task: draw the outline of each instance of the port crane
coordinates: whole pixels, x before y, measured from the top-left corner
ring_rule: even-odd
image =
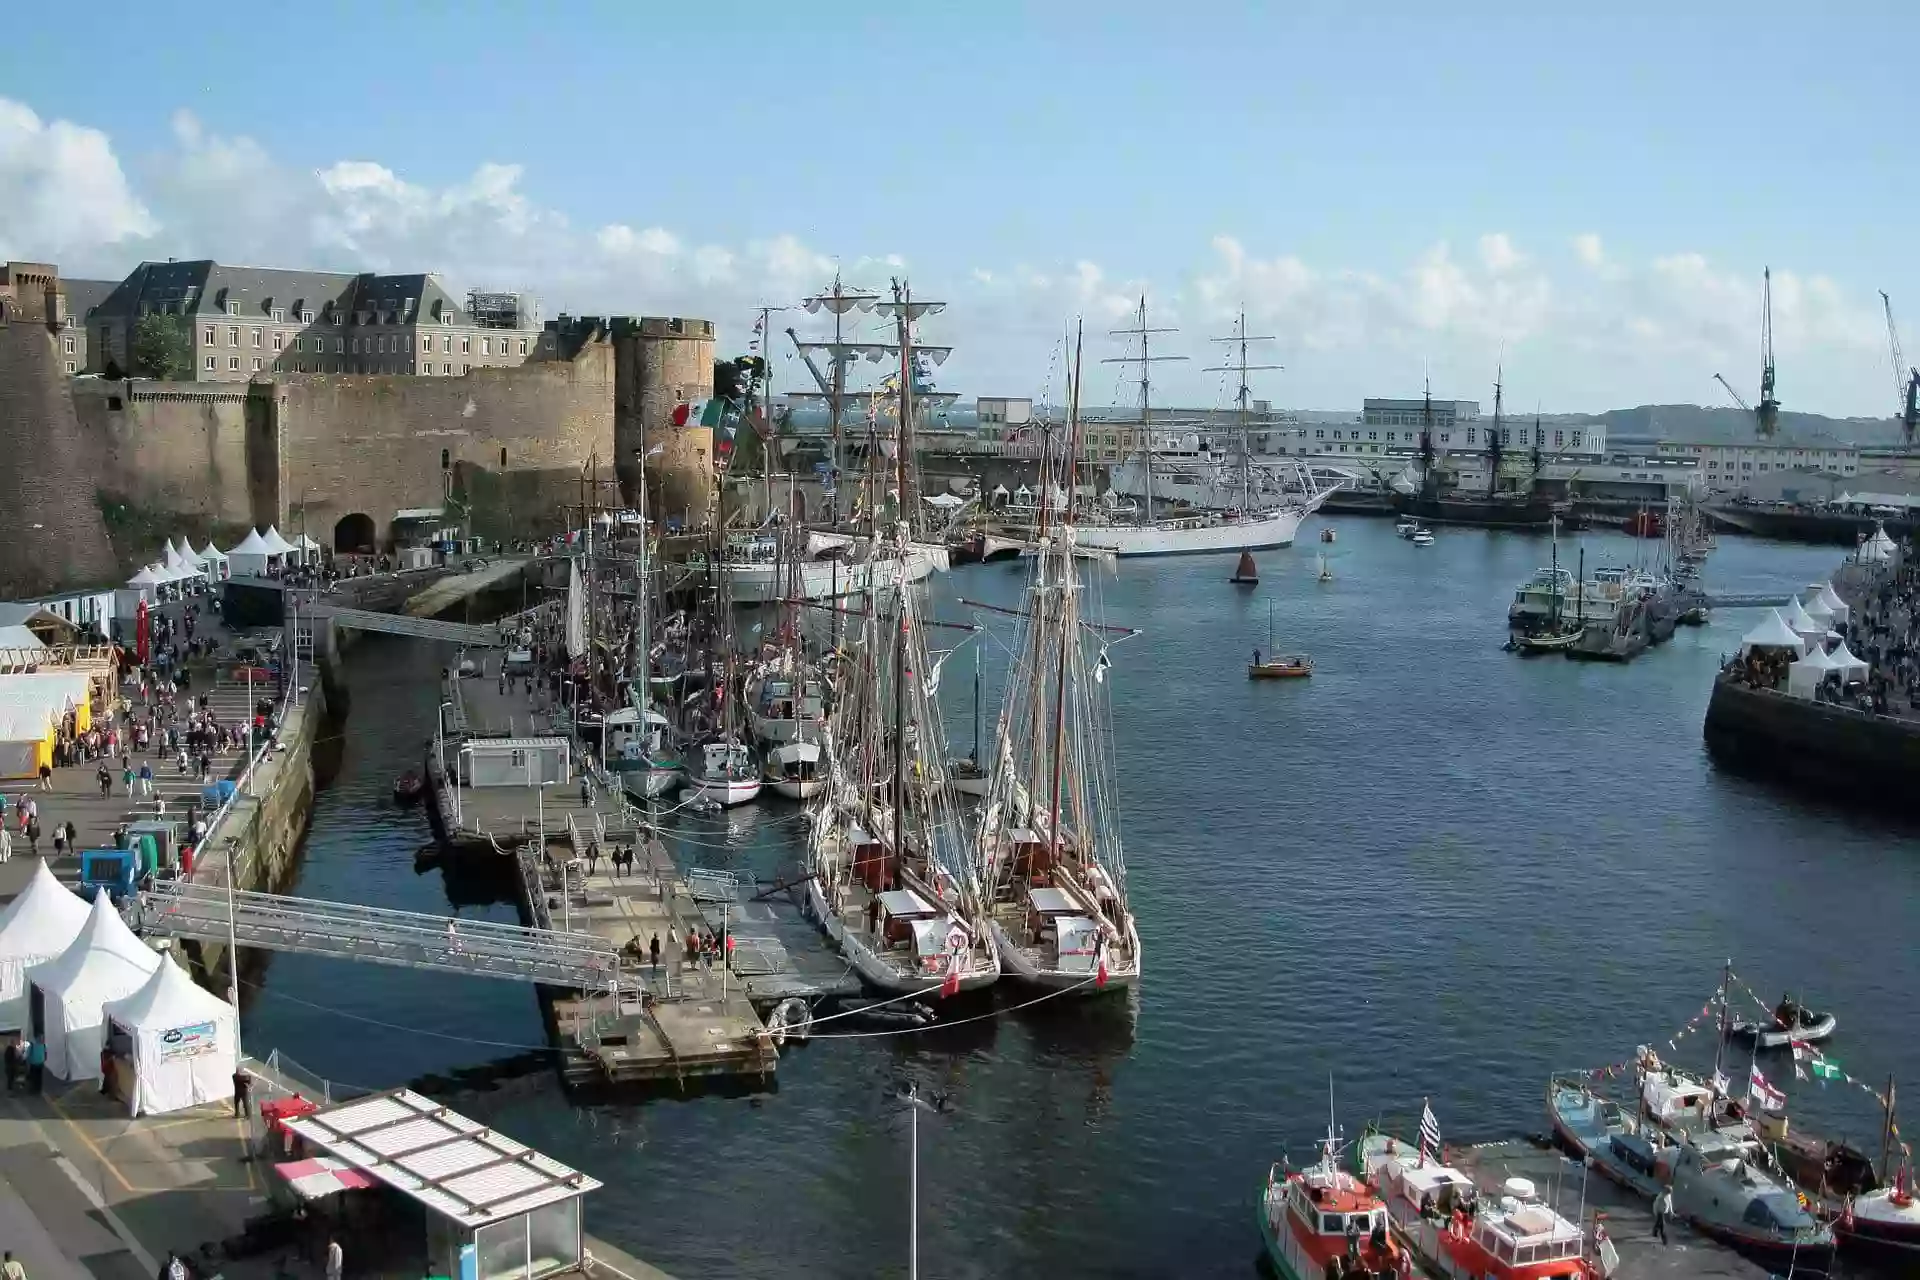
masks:
[[[1904,443],[1909,446],[1913,445],[1917,427],[1920,427],[1920,368],[1908,366],[1904,358],[1888,294],[1883,289],[1880,293],[1885,313],[1897,402],[1901,406],[1898,417],[1902,430]]]
[[[1713,376],[1722,386],[1743,411],[1752,415],[1754,411],[1748,403],[1723,375],[1717,373]]]
[[[1780,406],[1776,392],[1776,371],[1773,344],[1770,267],[1763,274],[1762,372],[1760,387],[1760,401],[1754,412],[1757,433],[1762,437],[1772,437],[1776,431]]]

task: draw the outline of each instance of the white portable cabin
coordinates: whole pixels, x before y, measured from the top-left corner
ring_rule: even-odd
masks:
[[[38,861],[27,887],[0,913],[0,1031],[23,1029],[29,1022],[27,971],[60,956],[85,927],[90,913],[87,903],[59,882],[43,861]]]
[[[169,957],[162,957],[144,985],[131,994],[103,1005],[108,1043],[132,1070],[131,1086],[122,1089],[133,1116],[161,1114],[231,1098],[238,1061],[238,1018],[231,1005],[198,985]]]
[[[108,892],[97,892],[88,919],[80,932],[58,958],[30,969],[27,976],[31,991],[37,996],[34,1021],[46,1047],[46,1066],[56,1077],[69,1081],[100,1079],[99,1058],[105,1038],[104,1005],[140,990],[160,962],[160,956],[134,935],[121,918]]]
[[[570,745],[566,739],[558,736],[531,738],[471,738],[461,745],[457,765],[459,781],[464,785],[479,788],[566,783],[571,777]]]

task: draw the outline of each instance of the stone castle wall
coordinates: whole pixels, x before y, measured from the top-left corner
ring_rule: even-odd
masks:
[[[5,530],[0,536],[0,599],[40,595],[68,586],[102,584],[116,580],[116,567],[97,495],[100,461],[95,439],[80,428],[62,368],[57,336],[44,320],[44,294],[16,311],[10,305],[0,316],[0,440],[5,442],[6,465],[0,467],[0,512],[5,512]]]
[[[146,510],[174,513],[227,524],[244,524],[253,520],[247,446],[248,388],[244,385],[212,386],[192,383],[112,382],[92,379],[73,382],[72,402],[82,432],[100,445],[100,489]]]

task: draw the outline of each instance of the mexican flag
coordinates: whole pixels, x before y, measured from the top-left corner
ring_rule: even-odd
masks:
[[[671,421],[675,427],[701,426],[711,428],[720,426],[727,408],[725,401],[716,397],[697,402],[680,403],[673,411]]]

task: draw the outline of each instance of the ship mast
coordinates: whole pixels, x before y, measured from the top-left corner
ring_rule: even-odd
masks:
[[[1061,605],[1059,621],[1059,647],[1056,660],[1049,838],[1049,870],[1058,865],[1060,854],[1060,817],[1064,756],[1066,674],[1068,647],[1079,639],[1072,611],[1072,594],[1078,586],[1073,564],[1074,505],[1071,499],[1079,441],[1080,335],[1076,332],[1074,374],[1069,396],[1065,471],[1070,495],[1062,527],[1057,535],[1061,540]]]
[[[892,302],[880,304],[877,309],[882,315],[892,315],[896,324],[896,345],[899,355],[898,425],[896,435],[898,493],[900,510],[912,534],[920,531],[921,513],[917,494],[910,491],[909,484],[916,471],[910,465],[915,425],[914,380],[921,351],[931,351],[943,356],[949,347],[917,348],[914,341],[913,324],[922,317],[942,311],[947,304],[936,301],[912,301],[909,283],[900,277],[891,281]]]
[[[878,299],[877,294],[862,289],[846,287],[837,269],[831,290],[803,299],[804,309],[812,314],[825,307],[833,316],[833,337],[830,342],[802,341],[791,327],[787,332],[815,380],[828,399],[832,434],[832,476],[834,483],[832,522],[837,528],[842,516],[841,497],[845,462],[842,419],[846,401],[846,370],[848,361],[863,348],[870,348],[875,344],[849,344],[846,340],[844,318],[852,310],[869,311]],[[830,370],[824,375],[812,360],[812,352],[825,349],[830,359]]]
[[[1268,342],[1277,340],[1271,335],[1249,336],[1246,331],[1246,317],[1243,307],[1239,313],[1236,335],[1211,339],[1215,342],[1238,344],[1238,361],[1236,365],[1208,367],[1201,372],[1238,372],[1238,386],[1236,394],[1239,462],[1239,474],[1243,510],[1251,513],[1253,506],[1249,441],[1250,421],[1250,388],[1248,376],[1250,371],[1281,370],[1284,366],[1273,364],[1252,365],[1248,364],[1248,344],[1254,342]]]
[[[1488,497],[1492,498],[1496,494],[1502,461],[1503,367],[1497,365],[1495,389],[1493,424],[1490,432],[1487,450],[1489,459],[1489,472],[1487,486]]]
[[[1146,297],[1143,293],[1138,301],[1136,327],[1109,331],[1112,336],[1139,337],[1141,354],[1103,359],[1102,363],[1140,365],[1139,379],[1142,447],[1145,481],[1145,496],[1139,511],[1139,523],[1145,525],[1151,521],[1154,491],[1153,448],[1150,411],[1151,389],[1151,363],[1187,360],[1185,356],[1152,356],[1149,350],[1150,335],[1178,332],[1173,328],[1150,328],[1147,323]],[[1068,504],[1073,502],[1073,494],[1068,492]]]

